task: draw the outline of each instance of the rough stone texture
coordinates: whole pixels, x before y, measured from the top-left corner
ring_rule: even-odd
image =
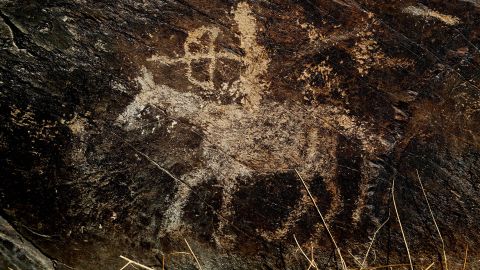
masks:
[[[4,219],[0,217],[0,265],[2,269],[21,269],[50,270],[54,269],[54,265],[52,261],[34,247],[25,239]]]
[[[415,268],[445,269],[441,245],[417,178],[417,170],[444,239],[450,269],[462,268],[465,249],[469,245],[468,268],[478,269],[480,236],[480,169],[480,4],[477,0],[459,1],[278,0],[266,1],[201,0],[85,1],[4,1],[0,1],[0,214],[41,252],[56,262],[55,269],[118,269],[126,263],[118,257],[123,255],[161,270],[162,256],[168,256],[168,269],[195,269],[195,262],[190,255],[170,253],[188,250],[183,239],[187,239],[204,269],[307,269],[308,263],[297,250],[294,236],[322,269],[335,268],[339,258],[295,170],[305,179],[349,267],[358,269],[376,229],[387,220],[376,235],[367,264],[373,266],[409,263],[392,202],[392,182],[399,214]],[[7,251],[1,254],[9,262],[17,255]]]

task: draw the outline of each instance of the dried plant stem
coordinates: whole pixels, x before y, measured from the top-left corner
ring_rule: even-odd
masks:
[[[362,268],[365,270],[371,270],[382,269],[386,268],[391,269],[399,267],[411,266],[410,265],[409,263],[404,263],[402,264],[395,264],[383,265],[372,267]],[[352,270],[360,270],[358,269],[349,269]]]
[[[395,191],[394,187],[395,183],[395,176],[392,181],[392,199],[394,208],[399,224],[401,232],[405,245],[406,248],[411,270],[415,270],[414,269],[411,257],[410,252],[406,238],[401,221],[400,216],[397,209],[395,198]]]
[[[416,170],[418,181],[419,179],[420,186],[422,190],[423,195],[427,204],[430,214],[435,226],[437,232],[441,241],[442,245],[442,249],[445,266],[446,270],[448,270],[448,263],[446,254],[445,245],[443,238],[438,226],[432,210],[427,197],[423,184],[419,175],[418,170]]]
[[[309,266],[308,270],[309,269],[312,267],[313,267],[318,270],[318,267],[313,259],[313,257],[311,261],[309,258],[303,250],[300,245],[294,234],[293,236],[295,241],[299,249],[302,254],[307,260],[309,262]]]
[[[298,176],[302,182],[305,188],[315,207],[315,208],[319,215],[325,228],[328,233],[331,240],[338,254],[341,261],[342,267],[344,270],[348,269],[341,253],[340,249],[337,244],[320,210],[316,203],[307,186],[305,182],[298,171],[295,168],[295,171]]]
[[[173,252],[169,253],[162,255],[162,270],[165,270],[165,265],[167,265],[170,257],[173,257],[173,255],[187,255],[191,256],[191,253],[189,252]]]
[[[468,243],[465,250],[464,262],[463,266],[463,270],[467,269],[466,268],[467,262],[468,248]]]
[[[186,244],[187,244],[188,248],[189,249],[191,254],[194,258],[196,262],[199,269],[202,270],[202,268],[196,255],[195,255],[188,242],[186,239],[184,239]]]
[[[432,262],[428,267],[423,270],[428,270],[436,263]]]
[[[394,264],[384,265],[372,267],[364,268],[364,270],[372,270],[388,268],[390,269],[398,267],[402,267],[409,266],[411,265],[409,263],[406,263],[402,264]],[[357,270],[355,269],[350,269],[353,270]]]
[[[314,253],[313,244],[311,247],[311,261],[315,263],[314,258]],[[315,265],[310,264],[309,268],[306,270],[308,270]]]
[[[154,270],[154,269],[139,263],[128,258],[124,256],[120,255],[120,259],[121,258],[127,261],[127,264],[123,266],[120,270],[125,269],[128,265],[137,266],[144,269],[149,270]]]
[[[389,215],[385,221],[378,227],[376,231],[375,231],[369,246],[364,257],[363,261],[362,261],[360,270],[362,270],[365,266],[365,264],[369,255],[369,253],[374,242],[377,234],[384,225],[388,222],[390,218],[390,213]]]
[[[355,256],[355,254],[354,256],[350,250],[348,252],[349,254],[353,259],[356,264],[360,267],[362,267],[361,263]]]

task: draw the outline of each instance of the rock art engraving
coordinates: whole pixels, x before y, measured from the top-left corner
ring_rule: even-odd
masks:
[[[213,43],[220,33],[220,29],[203,26],[190,32],[184,44],[185,56],[175,59],[155,55],[147,59],[162,65],[185,64],[190,65],[193,61],[204,58],[210,60],[209,75],[211,79],[217,58],[227,58],[242,62],[244,66],[240,73],[240,79],[234,84],[236,88],[244,97],[241,103],[223,104],[204,99],[194,91],[183,91],[155,82],[152,71],[144,67],[140,67],[140,76],[136,78],[141,91],[118,117],[116,123],[128,131],[142,128],[143,124],[142,113],[147,106],[159,107],[173,119],[187,119],[189,125],[199,128],[204,135],[200,148],[203,161],[202,165],[179,177],[194,188],[215,178],[223,189],[221,215],[229,221],[235,214],[235,207],[232,202],[234,195],[247,181],[261,181],[251,179],[252,172],[268,175],[281,172],[291,172],[296,167],[309,182],[319,173],[325,184],[325,188],[332,198],[326,216],[328,220],[332,219],[343,206],[345,198],[335,181],[337,176],[336,155],[339,137],[353,138],[360,143],[363,158],[359,164],[364,174],[375,175],[372,168],[366,165],[369,157],[389,150],[391,146],[385,138],[372,130],[372,125],[350,116],[346,109],[332,105],[322,104],[311,106],[296,102],[261,101],[268,98],[269,84],[261,77],[267,71],[270,62],[267,51],[257,41],[257,22],[247,3],[240,3],[233,12],[233,16],[239,30],[240,46],[246,54],[241,57],[231,53],[215,51]],[[275,229],[257,229],[265,239],[277,239],[285,236],[298,220],[309,209],[309,198],[303,188],[299,201]],[[183,210],[191,191],[187,186],[181,185],[170,207],[167,211],[162,233],[172,232],[185,225],[182,220]],[[199,81],[192,77],[191,68],[187,68],[185,79],[204,89],[222,91],[221,87],[217,87],[210,81]],[[351,218],[358,221],[364,206],[365,192],[361,192],[360,198],[347,198],[355,202],[357,208],[352,210]],[[223,230],[225,223],[222,221],[214,234],[215,239],[221,242],[232,240]],[[207,37],[209,41],[203,52],[191,50],[191,45],[203,37]],[[326,69],[318,70],[326,76],[335,76]],[[359,176],[360,186],[368,178]],[[323,230],[320,222],[316,230],[318,234]]]
[[[409,6],[403,9],[403,12],[406,13],[416,16],[420,16],[426,18],[424,19],[429,19],[433,18],[438,20],[448,25],[452,26],[460,23],[460,19],[454,16],[443,14],[437,11],[429,9],[428,7],[421,5],[417,7],[415,6]]]
[[[191,83],[206,90],[214,90],[213,76],[215,69],[217,60],[223,58],[240,61],[239,56],[231,52],[225,51],[217,51],[215,47],[215,42],[218,36],[220,30],[215,27],[208,28],[204,27],[201,27],[191,32],[190,32],[184,44],[184,49],[185,53],[183,57],[174,59],[159,55],[155,55],[146,60],[166,65],[180,64],[184,64],[187,66],[186,77]],[[208,62],[208,80],[202,81],[194,77],[192,67],[194,63],[203,60]],[[206,44],[201,44],[200,41],[202,39],[206,40]]]
[[[480,243],[480,124],[480,1],[357,1],[352,0],[306,1],[283,0],[271,1],[238,0],[124,1],[102,4],[97,1],[29,1],[25,6],[9,0],[0,3],[0,118],[0,269],[64,268],[69,269],[119,269],[126,265],[119,255],[154,269],[306,269],[315,265],[320,269],[342,269],[339,253],[344,255],[345,267],[369,269],[406,263],[409,247],[413,268],[480,269],[480,252],[470,248]],[[314,199],[321,213],[320,217],[310,197]],[[334,252],[333,238],[341,252]]]

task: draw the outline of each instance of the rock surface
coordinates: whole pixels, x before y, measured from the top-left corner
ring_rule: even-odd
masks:
[[[20,269],[51,270],[55,268],[53,262],[38,250],[25,239],[4,219],[0,217],[0,255],[2,256],[0,259],[0,265],[2,269]]]
[[[478,246],[480,242],[480,146],[480,1],[449,1],[275,0],[249,1],[217,0],[109,1],[0,1],[0,214],[39,250],[35,252],[56,262],[55,269],[119,269],[126,263],[118,256],[122,255],[159,270],[165,258],[168,269],[194,269],[198,267],[192,255],[174,252],[187,252],[186,239],[204,269],[307,269],[309,264],[298,249],[297,242],[322,269],[332,269],[339,265],[339,256],[300,178],[304,179],[349,268],[359,269],[369,249],[364,267],[409,263],[402,228],[415,268],[445,269],[441,232],[450,269],[461,269],[468,245],[467,267],[480,270]],[[0,236],[3,261],[14,262],[16,254]],[[25,260],[32,265],[17,269],[35,269],[36,262]],[[436,224],[432,218],[423,191],[427,196]],[[2,219],[1,232],[9,226]],[[392,184],[397,210],[392,201]]]

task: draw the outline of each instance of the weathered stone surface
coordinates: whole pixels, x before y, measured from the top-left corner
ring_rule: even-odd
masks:
[[[18,233],[6,220],[0,217],[0,266],[4,269],[32,269],[47,270],[54,269],[54,263],[39,251],[20,235]]]
[[[118,269],[126,263],[119,258],[119,254],[160,269],[164,255],[187,250],[184,239],[190,243],[204,269],[305,269],[309,262],[298,252],[295,237],[303,248],[311,252],[320,268],[334,268],[338,261],[332,243],[295,170],[304,178],[350,268],[358,268],[377,228],[387,221],[377,234],[367,261],[368,266],[409,263],[392,198],[393,181],[397,207],[414,264],[420,270],[435,262],[434,269],[445,268],[440,241],[418,181],[417,170],[444,240],[450,269],[463,267],[465,247],[479,245],[480,191],[480,125],[480,4],[476,1],[357,1],[353,0],[309,1],[222,1],[182,0],[149,1],[0,1],[0,174],[0,214],[40,251],[57,262],[56,269]],[[170,255],[169,269],[195,269],[195,262],[190,255]],[[470,247],[467,259],[469,269],[478,269],[479,252]],[[15,254],[2,254],[7,259]]]

